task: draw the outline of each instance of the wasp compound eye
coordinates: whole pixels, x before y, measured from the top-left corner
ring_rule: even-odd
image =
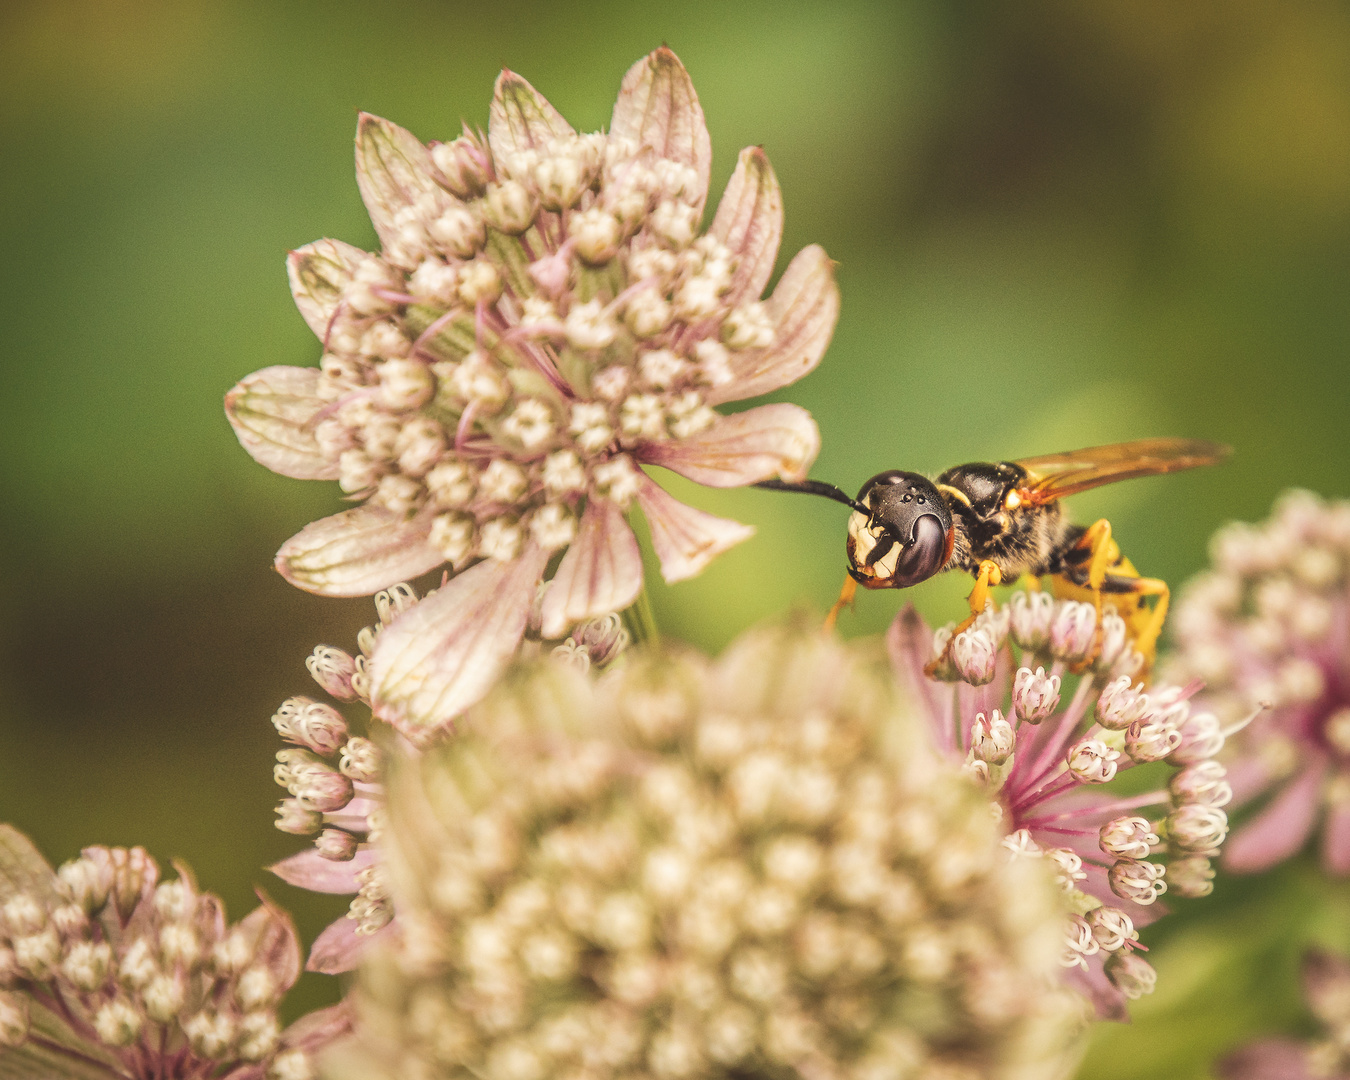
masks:
[[[935,514],[924,514],[914,521],[911,539],[900,552],[891,581],[895,587],[907,587],[928,579],[940,570],[947,556],[947,530]]]

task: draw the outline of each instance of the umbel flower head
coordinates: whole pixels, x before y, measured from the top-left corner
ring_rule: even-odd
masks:
[[[934,745],[983,785],[1006,834],[1004,843],[1015,856],[1041,860],[1051,866],[1072,909],[1064,924],[1062,961],[1066,981],[1087,995],[1103,1018],[1126,1019],[1127,1001],[1152,991],[1157,975],[1139,951],[1138,930],[1166,912],[1157,899],[1164,891],[1191,898],[1212,891],[1212,866],[1228,829],[1224,806],[1232,796],[1223,767],[1213,760],[1225,738],[1213,714],[1192,711],[1189,699],[1195,688],[1132,683],[1141,659],[1126,649],[1126,624],[1112,609],[1102,616],[1100,651],[1065,702],[1061,696],[1064,674],[1087,663],[1098,629],[1093,605],[1053,599],[1044,592],[1018,593],[999,611],[989,608],[951,643],[948,683],[926,677],[924,667],[948,645],[950,629],[931,633],[911,606],[903,609],[886,639],[897,674],[925,715]],[[1164,761],[1174,771],[1159,789],[1126,797],[1103,786],[1130,767]]]
[[[228,924],[219,898],[199,891],[185,866],[174,880],[160,880],[158,867],[143,849],[92,847],[54,872],[24,835],[0,824],[0,1074],[7,1076],[125,1080],[221,1077],[238,1080],[313,1080],[312,1053],[349,1030],[346,1008],[339,1006],[313,1013],[281,1031],[276,1006],[300,973],[299,945],[290,917],[267,901],[238,924]]]
[[[1262,871],[1300,851],[1320,823],[1323,866],[1336,875],[1350,874],[1350,501],[1325,501],[1310,492],[1294,491],[1282,497],[1270,519],[1257,525],[1233,524],[1216,533],[1212,545],[1213,566],[1185,588],[1173,623],[1177,647],[1172,666],[1178,677],[1204,679],[1206,704],[1232,725],[1263,709],[1233,743],[1227,764],[1238,804],[1268,795],[1266,803],[1236,829],[1225,851],[1224,866],[1238,872]]]
[[[839,308],[831,264],[819,246],[798,252],[769,298],[761,302],[783,231],[779,186],[761,149],[744,150],[707,232],[702,232],[711,148],[698,98],[680,61],[664,47],[637,62],[624,78],[608,133],[578,134],[525,80],[507,70],[497,81],[487,132],[429,145],[388,121],[363,114],[356,137],[358,184],[383,247],[377,255],[325,239],[290,255],[295,303],[324,345],[319,368],[271,367],[244,378],[226,397],[226,411],[243,445],[259,462],[288,477],[335,480],[360,506],[309,525],[278,552],[276,567],[292,584],[328,596],[366,595],[447,564],[455,578],[388,635],[392,644],[372,660],[372,691],[378,714],[398,724],[444,723],[485,692],[516,648],[546,569],[556,563],[542,607],[543,636],[561,639],[571,625],[630,606],[642,587],[642,562],[625,514],[635,502],[646,517],[665,580],[687,579],[752,530],[677,502],[646,476],[640,465],[659,465],[714,488],[804,477],[818,449],[819,433],[808,413],[792,404],[771,404],[724,416],[713,408],[788,385],[814,369],[828,344]]]
[[[329,1077],[488,1077],[497,1080],[542,1080],[554,1076],[686,1078],[746,1076],[871,1078],[1048,1076],[1082,1022],[1081,1002],[1055,985],[1063,900],[1042,863],[1009,860],[978,789],[927,753],[881,656],[842,647],[811,628],[752,631],[715,664],[690,654],[630,652],[627,663],[599,681],[555,660],[517,670],[464,719],[464,732],[418,756],[390,761],[387,859],[400,930],[368,953],[355,994],[358,1049],[330,1060]]]
[[[1228,1055],[1216,1064],[1215,1075],[1224,1080],[1347,1080],[1350,1076],[1350,962],[1343,956],[1315,949],[1305,954],[1302,967],[1304,997],[1321,1030],[1319,1038],[1305,1041],[1279,1037],[1258,1040]]]

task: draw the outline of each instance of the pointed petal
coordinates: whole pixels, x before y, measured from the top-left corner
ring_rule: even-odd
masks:
[[[663,46],[634,64],[625,75],[612,117],[610,131],[612,136],[631,140],[640,147],[649,147],[660,157],[676,161],[693,168],[698,178],[696,205],[701,208],[706,200],[711,162],[711,146],[703,112],[688,73],[679,59],[669,48]]]
[[[323,858],[315,849],[311,847],[270,866],[269,870],[288,884],[314,892],[337,894],[354,894],[360,890],[356,876],[357,872],[367,868],[375,862],[375,852],[368,848],[360,850],[351,861],[339,862]]]
[[[531,544],[521,556],[508,562],[486,560],[466,570],[407,611],[380,633],[371,663],[372,699],[376,715],[395,726],[416,743],[441,729],[488,691],[513,656],[524,632],[539,580],[548,561],[548,553]]]
[[[799,252],[789,265],[766,304],[767,311],[775,326],[775,341],[769,348],[730,354],[732,381],[708,393],[708,401],[713,404],[757,396],[797,381],[817,366],[830,342],[838,316],[840,299],[831,261],[820,246],[811,245]]]
[[[497,79],[489,116],[489,146],[494,157],[501,163],[509,161],[510,156],[523,150],[543,148],[552,139],[573,135],[574,131],[564,118],[523,77],[504,69]]]
[[[594,497],[589,500],[576,537],[564,556],[543,598],[541,634],[545,639],[561,638],[568,629],[579,621],[622,610],[634,602],[642,588],[642,561],[636,538],[617,505],[608,498]]]
[[[357,266],[370,256],[359,248],[337,240],[321,239],[291,252],[286,260],[291,289],[297,308],[313,332],[322,340],[327,338],[332,317]]]
[[[407,520],[379,507],[361,506],[311,523],[283,545],[275,559],[275,568],[289,582],[306,591],[325,596],[366,596],[402,581],[409,580],[444,563],[445,556],[426,541],[430,523],[420,519]]]
[[[241,444],[254,460],[280,475],[300,479],[335,479],[339,474],[338,462],[327,457],[321,452],[310,423],[326,402],[318,396],[319,369],[279,365],[251,373],[225,395],[225,413]]]
[[[665,467],[696,482],[715,487],[744,486],[777,476],[788,481],[804,480],[820,446],[819,430],[808,412],[796,405],[784,403],[762,406],[722,418],[704,432],[684,439],[644,444],[634,454],[640,461]]]
[[[357,967],[364,951],[370,944],[389,932],[390,923],[374,934],[362,935],[357,933],[358,922],[343,915],[325,928],[313,942],[305,968],[309,971],[333,975],[344,973]]]
[[[920,705],[923,716],[938,747],[948,751],[955,751],[954,695],[949,685],[929,679],[923,670],[933,653],[933,633],[911,603],[906,603],[886,631],[885,644],[892,668],[905,691]]]
[[[1331,804],[1323,826],[1322,841],[1323,864],[1327,871],[1336,876],[1350,875],[1350,803],[1342,801]]]
[[[1313,1080],[1314,1074],[1308,1066],[1306,1044],[1287,1038],[1270,1038],[1255,1042],[1225,1056],[1214,1065],[1214,1074],[1221,1080]]]
[[[44,902],[55,902],[58,897],[56,875],[41,853],[27,836],[9,824],[0,823],[0,898],[7,900],[14,893],[25,892]]]
[[[288,988],[299,978],[302,957],[299,939],[290,915],[259,891],[258,895],[263,902],[239,923],[238,927],[251,942],[252,962],[266,967],[278,986]]]
[[[732,520],[717,517],[675,499],[643,474],[639,482],[637,499],[648,521],[655,551],[660,561],[662,575],[665,581],[672,584],[698,575],[714,557],[754,535],[755,528]]]
[[[726,301],[733,305],[742,301],[759,299],[770,278],[777,255],[783,228],[783,207],[779,183],[761,147],[747,147],[741,151],[736,169],[730,179],[720,202],[709,232],[727,246],[737,263]]]
[[[400,210],[415,203],[420,196],[440,190],[433,178],[433,166],[428,148],[413,134],[393,123],[367,113],[360,113],[356,138],[356,170],[359,190],[381,242],[387,247],[392,245],[398,233],[394,218]]]
[[[316,1010],[301,1017],[287,1027],[281,1034],[281,1047],[288,1049],[301,1049],[312,1054],[336,1039],[347,1035],[352,1030],[352,1013],[346,1002],[341,1002],[335,1005]]]
[[[1228,837],[1223,849],[1222,864],[1228,871],[1239,873],[1261,872],[1301,850],[1312,830],[1321,801],[1322,786],[1326,765],[1325,760],[1319,759],[1310,763],[1273,797],[1270,803]]]

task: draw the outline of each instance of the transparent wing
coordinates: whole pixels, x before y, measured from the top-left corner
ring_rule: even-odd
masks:
[[[1231,447],[1203,440],[1168,438],[1153,438],[1021,459],[1015,463],[1027,471],[1027,479],[1018,490],[1024,502],[1041,504],[1092,488],[1132,478],[1170,473],[1219,463],[1231,455]]]

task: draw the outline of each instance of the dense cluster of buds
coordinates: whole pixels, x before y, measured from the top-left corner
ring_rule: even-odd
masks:
[[[660,489],[638,466],[658,464],[711,487],[741,486],[774,477],[802,480],[818,449],[819,431],[805,410],[782,402],[722,416],[713,407],[788,385],[815,368],[830,340],[839,305],[830,262],[818,246],[793,258],[769,299],[759,300],[772,272],[783,227],[778,181],[759,148],[744,150],[706,234],[700,231],[708,191],[710,144],[698,99],[679,59],[662,48],[636,63],[624,79],[608,133],[578,134],[523,78],[506,71],[497,82],[487,133],[428,145],[390,122],[363,114],[357,132],[357,181],[383,247],[377,255],[326,239],[291,254],[290,269],[295,302],[324,345],[319,368],[271,367],[247,377],[227,395],[226,410],[243,445],[259,462],[286,476],[335,480],[361,506],[310,525],[280,549],[276,566],[293,584],[324,595],[363,595],[446,564],[457,574],[372,660],[372,692],[378,714],[409,732],[443,726],[485,691],[517,648],[540,580],[556,564],[542,606],[543,636],[560,639],[575,624],[627,608],[641,592],[643,563],[625,513],[634,502],[645,513],[665,579],[686,579],[752,530],[683,505]]]
[[[92,847],[54,872],[23,834],[0,825],[0,1070],[4,1075],[66,1076],[61,1064],[80,1063],[80,1076],[149,1080],[227,1076],[232,1080],[313,1080],[312,1051],[347,1031],[346,1013],[342,1006],[314,1014],[283,1032],[277,1020],[276,1006],[300,972],[300,947],[288,915],[266,902],[238,924],[228,925],[220,900],[198,890],[187,869],[179,866],[177,879],[161,881],[158,867],[143,849]]]
[[[1008,834],[1005,843],[1012,852],[1051,863],[1074,909],[1066,928],[1063,960],[1068,981],[1089,995],[1101,1016],[1124,1018],[1127,1000],[1152,991],[1156,972],[1139,954],[1138,929],[1160,916],[1159,894],[1199,897],[1212,891],[1212,864],[1229,828],[1224,808],[1232,794],[1223,766],[1213,760],[1226,736],[1214,714],[1191,710],[1194,689],[1132,682],[1143,660],[1130,646],[1124,620],[1107,608],[1099,637],[1094,606],[1034,592],[1017,592],[1001,610],[990,607],[952,641],[950,628],[931,633],[911,606],[900,612],[887,637],[895,670],[925,713],[935,744],[987,789]],[[1162,788],[1125,798],[1103,786],[1132,766],[1163,761],[1174,770]],[[945,655],[947,683],[926,677],[924,669],[935,655]],[[1069,700],[1061,702],[1062,681],[1070,670],[1083,671]]]
[[[1321,1029],[1319,1038],[1306,1041],[1280,1037],[1260,1039],[1230,1054],[1217,1063],[1215,1073],[1222,1080],[1343,1080],[1350,1075],[1350,962],[1345,957],[1320,950],[1312,950],[1303,958],[1302,977],[1305,1000]]]
[[[1328,502],[1309,492],[1296,491],[1283,496],[1270,519],[1258,525],[1232,524],[1217,533],[1212,544],[1213,567],[1185,587],[1173,622],[1177,648],[1170,667],[1179,677],[1204,679],[1206,704],[1231,724],[1263,710],[1230,748],[1229,768],[1238,804],[1273,791],[1266,805],[1236,830],[1225,852],[1225,867],[1242,872],[1265,870],[1302,849],[1321,818],[1323,863],[1333,874],[1350,874],[1350,501]]]
[[[482,1076],[511,1080],[577,1076],[877,1078],[1046,1076],[1071,1048],[1084,1010],[1055,978],[1064,901],[1043,863],[1007,859],[985,802],[958,771],[929,754],[881,656],[847,648],[807,628],[752,631],[715,664],[689,654],[636,653],[601,681],[558,663],[522,668],[466,717],[465,733],[418,756],[390,760],[388,865],[401,931],[369,953],[353,1000],[361,1046],[333,1077]]]

